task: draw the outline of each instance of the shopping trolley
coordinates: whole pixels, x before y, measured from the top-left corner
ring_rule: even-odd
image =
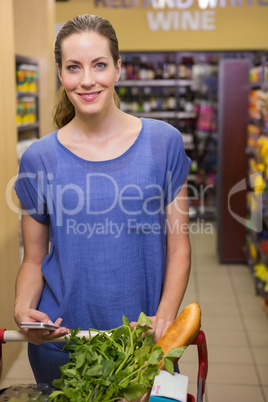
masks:
[[[193,342],[189,346],[197,345],[198,357],[198,363],[197,386],[197,395],[196,399],[192,394],[187,394],[187,402],[202,402],[205,390],[205,386],[208,370],[208,356],[206,339],[205,334],[201,329]],[[17,330],[12,330],[0,329],[0,379],[1,375],[3,366],[2,351],[2,344],[9,342],[28,341],[23,335],[21,331]],[[88,337],[88,331],[79,331],[77,335],[81,337],[84,336]],[[61,341],[64,342],[66,337],[57,338],[57,342]]]

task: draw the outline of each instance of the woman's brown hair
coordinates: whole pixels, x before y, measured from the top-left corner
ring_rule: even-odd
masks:
[[[120,57],[117,37],[114,29],[109,21],[99,16],[95,15],[86,14],[84,15],[79,15],[65,23],[59,32],[56,39],[54,52],[55,60],[60,70],[62,67],[62,51],[61,49],[63,40],[73,34],[84,32],[94,31],[108,39],[110,46],[110,50],[113,58],[114,64],[117,67]],[[59,129],[69,123],[75,117],[75,110],[67,95],[63,86],[61,86],[59,90],[56,104],[53,113],[54,122]],[[120,108],[120,101],[115,90],[114,92],[114,99],[117,107]]]

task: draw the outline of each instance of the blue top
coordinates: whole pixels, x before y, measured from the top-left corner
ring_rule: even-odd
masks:
[[[190,162],[184,151],[182,137],[178,130],[165,122],[142,118],[142,128],[136,140],[128,150],[119,157],[104,161],[88,161],[77,156],[59,142],[56,131],[33,143],[23,154],[18,177],[15,184],[16,193],[21,203],[38,222],[49,223],[51,248],[42,265],[45,284],[38,309],[48,314],[52,321],[59,317],[63,317],[63,325],[70,328],[107,330],[121,325],[123,314],[131,321],[136,321],[141,311],[150,316],[155,315],[159,304],[165,267],[165,244],[166,240],[165,219],[165,208],[177,195],[188,174]]]

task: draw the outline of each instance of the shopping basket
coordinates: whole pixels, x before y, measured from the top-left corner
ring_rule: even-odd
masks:
[[[202,402],[205,390],[205,386],[208,370],[208,359],[207,346],[205,334],[202,330],[200,330],[195,340],[190,345],[197,345],[198,357],[198,363],[197,386],[197,398],[190,394],[187,395],[187,402]],[[0,329],[0,379],[3,365],[2,352],[2,344],[9,342],[28,341],[23,335],[21,331],[17,330],[12,330]],[[88,331],[79,331],[76,335],[82,337],[84,336],[88,337]],[[66,337],[60,337],[62,338],[57,338],[57,342],[61,341],[64,342]]]

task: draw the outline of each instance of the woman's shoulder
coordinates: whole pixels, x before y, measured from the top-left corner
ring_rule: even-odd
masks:
[[[142,118],[143,121],[148,129],[154,128],[157,131],[155,132],[160,132],[158,131],[165,133],[165,134],[174,135],[179,133],[179,130],[169,123],[165,121],[151,118]]]
[[[169,123],[168,123],[164,121],[155,119],[147,118],[143,118],[144,126],[144,128],[148,135],[150,135],[154,141],[158,141],[161,144],[165,144],[163,143],[169,144],[175,142],[181,142],[182,138],[180,131],[175,127]]]
[[[28,147],[23,153],[22,155],[22,159],[29,158],[39,158],[43,156],[52,152],[53,148],[53,143],[54,143],[57,131],[55,131],[42,137],[32,142]]]

